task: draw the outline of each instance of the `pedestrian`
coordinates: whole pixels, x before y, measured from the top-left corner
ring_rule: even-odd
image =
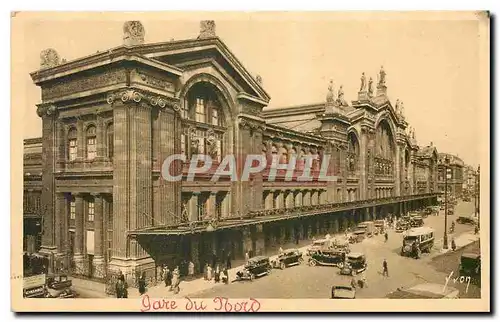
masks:
[[[166,278],[166,286],[167,286],[171,288],[172,284],[172,282],[173,274],[171,270],[167,267]]]
[[[138,288],[140,295],[143,295],[146,291],[146,275],[144,271],[143,271],[140,276],[138,283]]]
[[[357,285],[356,279],[353,277],[351,279],[351,287],[354,289],[356,289]]]
[[[207,280],[210,281],[212,280],[212,273],[213,271],[210,265],[207,265]]]
[[[219,283],[220,281],[220,269],[219,265],[216,265],[216,267],[214,273],[214,283]]]
[[[388,270],[388,265],[386,259],[384,259],[383,264],[383,276],[385,276],[389,277]]]
[[[457,246],[456,245],[455,239],[453,238],[452,237],[451,245],[452,251],[455,251]]]
[[[194,275],[194,263],[191,261],[189,261],[188,268],[188,275],[191,279]]]
[[[226,266],[227,268],[231,268],[231,252],[229,251],[226,258]]]
[[[213,251],[212,258],[212,268],[216,268],[215,267],[217,263],[217,256],[215,251]]]
[[[174,270],[172,274],[171,282],[170,287],[170,291],[174,291],[174,288],[178,286],[180,277],[180,271],[178,265]]]
[[[299,245],[299,238],[298,234],[295,234],[295,244],[298,245]]]
[[[223,271],[223,274],[225,278],[226,279],[222,281],[226,284],[230,283],[229,282],[229,278],[228,269],[226,266]]]
[[[209,264],[205,263],[203,270],[204,279],[207,280],[208,280],[208,265]]]
[[[123,290],[124,292],[123,282],[122,280],[118,278],[116,283],[115,286],[116,297],[119,298],[123,298]]]
[[[249,259],[250,259],[248,251],[245,253],[245,262],[248,263]]]
[[[156,282],[161,282],[163,279],[163,270],[161,266],[162,265],[157,265],[156,271],[157,269],[157,274],[156,278],[157,278]]]
[[[385,239],[385,242],[389,241],[388,240],[388,234],[386,231],[384,235]]]

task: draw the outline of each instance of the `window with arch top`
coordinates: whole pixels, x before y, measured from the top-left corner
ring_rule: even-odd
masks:
[[[86,158],[89,160],[93,160],[96,156],[96,127],[93,125],[91,125],[87,127],[86,134]]]
[[[77,130],[73,127],[69,129],[68,134],[68,160],[71,161],[75,160],[77,157]]]

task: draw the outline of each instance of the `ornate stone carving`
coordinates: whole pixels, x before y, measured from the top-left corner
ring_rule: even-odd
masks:
[[[240,118],[238,122],[239,122],[240,128],[248,129],[252,131],[264,131],[265,127],[264,124],[261,123],[257,121],[244,118]]]
[[[126,82],[126,77],[125,70],[116,70],[103,74],[95,75],[84,78],[55,84],[42,90],[42,99],[49,99],[66,95],[80,92],[88,90],[116,84]]]
[[[139,21],[128,21],[124,23],[123,28],[123,42],[125,46],[144,44],[145,30],[141,22]]]
[[[212,38],[216,37],[216,33],[215,31],[216,27],[215,22],[214,20],[204,20],[200,22],[200,33],[198,37],[198,39]]]
[[[164,80],[154,76],[140,72],[137,73],[141,80],[152,87],[154,87],[160,89],[172,89],[173,85],[172,83],[166,80]]]
[[[41,69],[54,67],[60,64],[60,58],[58,52],[51,48],[43,50],[40,54],[40,67]]]
[[[340,106],[344,107],[348,105],[344,97],[343,85],[340,85],[338,92],[337,103]]]
[[[37,115],[40,117],[47,117],[49,116],[56,117],[58,113],[57,108],[53,105],[39,105],[37,108]]]
[[[255,79],[258,84],[261,85],[262,85],[262,77],[260,75],[256,75]]]
[[[129,88],[108,94],[108,95],[106,100],[108,104],[112,104],[116,101],[120,100],[124,103],[129,103],[133,102],[138,103],[144,103],[153,107],[157,107],[163,109],[167,107],[171,107],[175,112],[180,112],[180,105],[171,101],[167,98],[159,95],[152,94],[134,89]]]

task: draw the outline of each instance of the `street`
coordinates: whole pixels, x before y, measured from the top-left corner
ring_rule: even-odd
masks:
[[[450,270],[457,270],[462,249],[454,253],[441,254],[442,242],[444,230],[444,210],[437,216],[427,216],[424,226],[432,227],[435,231],[435,242],[433,251],[429,254],[422,254],[422,258],[418,260],[400,256],[400,251],[402,244],[402,234],[389,230],[388,243],[384,242],[384,236],[381,235],[366,239],[361,243],[351,245],[351,252],[362,252],[367,256],[368,267],[366,273],[368,287],[357,290],[356,298],[382,298],[399,287],[411,286],[427,282],[445,284],[447,278],[450,274]],[[286,299],[297,298],[330,298],[331,286],[349,284],[352,277],[339,275],[339,269],[335,267],[311,267],[306,264],[307,260],[301,265],[282,270],[273,270],[271,274],[252,281],[234,282],[229,285],[217,285],[207,290],[189,295],[190,297],[207,298],[222,296],[232,298],[282,298]],[[468,216],[473,213],[474,203],[459,202],[455,210],[455,215],[448,217],[448,225],[462,215]],[[471,285],[465,294],[465,285],[452,285],[459,289],[462,297],[479,297],[479,288]],[[473,226],[456,224],[455,233],[447,238],[450,245],[453,237],[473,230]],[[385,258],[388,263],[389,277],[382,276],[382,263]],[[234,279],[234,275],[229,278]]]

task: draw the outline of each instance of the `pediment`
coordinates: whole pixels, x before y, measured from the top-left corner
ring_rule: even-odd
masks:
[[[185,70],[208,64],[214,67],[229,80],[234,88],[237,88],[240,93],[244,93],[267,103],[271,98],[265,91],[260,83],[249,73],[221,40],[217,38],[210,39],[197,39],[182,41],[176,41],[164,43],[142,45],[138,50],[141,55],[179,68]]]

